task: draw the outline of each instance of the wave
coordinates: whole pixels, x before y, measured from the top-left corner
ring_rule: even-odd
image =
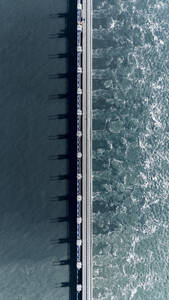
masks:
[[[168,266],[168,252],[169,243],[167,237],[169,233],[168,221],[169,177],[169,160],[168,147],[169,143],[168,114],[169,108],[168,93],[169,79],[168,75],[169,61],[169,43],[168,22],[169,4],[165,1],[147,0],[141,1],[137,0],[119,1],[113,0],[107,1],[95,0],[93,17],[93,153],[93,266],[94,300],[145,299],[153,299],[158,300],[167,298]]]

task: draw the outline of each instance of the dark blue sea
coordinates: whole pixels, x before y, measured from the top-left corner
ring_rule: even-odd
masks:
[[[69,50],[68,17],[72,25],[76,20],[71,14],[72,4],[67,1],[39,0],[17,1],[4,0],[0,2],[0,300],[69,300],[71,283],[76,284],[70,270],[70,265],[76,258],[72,253],[69,235],[71,222],[69,209],[73,190],[70,186],[69,167],[73,173],[71,150],[70,143],[71,138],[70,133],[72,124],[69,117],[72,113],[70,103],[68,99],[68,88],[70,80],[68,74],[70,70],[69,63],[70,52],[75,50]],[[71,40],[75,39],[72,31]],[[75,8],[73,14],[77,15]],[[75,234],[71,231],[71,237]],[[74,89],[72,84],[71,93]]]
[[[164,0],[108,0],[94,0],[93,6],[93,223],[93,272],[94,300],[169,300],[169,120],[168,116],[169,108],[169,2]]]

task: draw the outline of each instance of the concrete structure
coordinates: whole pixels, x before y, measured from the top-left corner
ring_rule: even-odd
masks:
[[[88,300],[92,300],[92,174],[91,176],[92,168],[92,0],[77,0],[77,111],[77,169],[77,246],[77,299]],[[79,155],[80,152],[83,155]]]

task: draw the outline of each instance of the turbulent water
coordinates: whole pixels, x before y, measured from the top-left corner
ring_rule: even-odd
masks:
[[[169,101],[169,0],[94,0],[93,15],[93,223],[93,268],[94,300],[165,300],[169,299],[169,159],[169,127],[168,123]]]

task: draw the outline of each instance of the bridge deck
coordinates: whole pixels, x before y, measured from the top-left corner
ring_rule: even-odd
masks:
[[[83,103],[83,164],[82,162],[83,168],[83,195],[82,218],[83,221],[82,226],[82,235],[83,239],[82,248],[82,261],[83,265],[82,272],[82,300],[92,300],[92,238],[91,216],[92,208],[91,210],[92,201],[91,203],[92,195],[92,177],[91,173],[92,169],[92,159],[91,161],[92,153],[91,145],[92,143],[91,139],[92,133],[92,81],[92,41],[92,17],[91,19],[92,5],[91,0],[83,0],[83,16],[85,20],[83,28],[83,95],[82,99]]]
[[[78,231],[81,226],[81,235],[77,234],[77,261],[78,265],[77,270],[77,275],[82,271],[82,281],[79,280],[80,276],[77,277],[77,299],[88,300],[92,300],[92,200],[92,174],[91,176],[92,168],[92,95],[92,0],[77,0],[77,86],[78,108],[77,116],[81,115],[82,128],[80,131],[79,120],[77,129],[78,157],[77,183],[78,187],[77,190],[78,200],[81,201],[80,195],[83,198],[81,204],[77,202],[78,207],[81,207],[81,220],[79,217],[79,209],[77,215]],[[79,167],[80,163],[82,166],[81,174],[79,174]],[[80,152],[80,148],[82,153],[82,158]],[[81,106],[82,110],[78,110]],[[81,268],[81,262],[82,264],[82,269]]]

